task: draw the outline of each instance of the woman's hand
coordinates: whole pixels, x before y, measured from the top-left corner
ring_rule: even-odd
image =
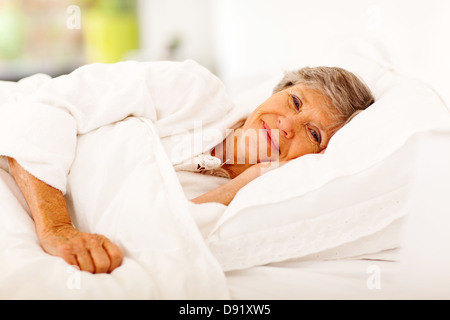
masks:
[[[271,161],[269,162],[261,162],[254,165],[250,167],[245,171],[242,173],[248,175],[248,178],[252,180],[268,172],[278,168],[290,161]]]
[[[71,221],[65,198],[61,191],[50,186],[33,176],[24,169],[13,159],[9,158],[9,164],[13,175],[28,204],[32,216],[35,223],[37,235],[45,252],[62,258],[71,265],[77,266],[82,270],[94,273],[100,273],[111,272],[121,264],[122,260],[122,253],[120,249],[104,236],[93,234],[83,233],[73,227]]]
[[[232,201],[239,190],[251,181],[255,179],[263,174],[279,167],[287,163],[289,161],[281,161],[279,162],[262,162],[251,166],[244,171],[236,177],[221,186],[206,193],[196,198],[191,200],[193,202],[197,204],[209,202],[217,202],[222,204],[227,205]]]
[[[63,258],[68,264],[76,266],[81,270],[93,273],[110,273],[122,263],[122,253],[120,249],[104,236],[96,234],[92,234],[81,232],[68,224],[64,226],[54,227],[39,234],[41,245],[46,253]]]

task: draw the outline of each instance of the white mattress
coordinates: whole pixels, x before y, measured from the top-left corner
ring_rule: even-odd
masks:
[[[288,300],[311,299],[385,299],[394,297],[395,279],[397,263],[392,261],[360,259],[356,260],[316,261],[294,261],[278,263],[259,267],[253,267],[249,269],[229,272],[227,274],[227,281],[232,299],[242,300],[249,299],[275,300],[279,299]]]

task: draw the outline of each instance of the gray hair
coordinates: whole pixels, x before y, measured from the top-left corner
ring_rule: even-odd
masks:
[[[273,94],[295,85],[302,84],[311,89],[317,90],[327,97],[331,104],[326,106],[333,117],[335,123],[332,130],[334,132],[354,118],[357,114],[365,109],[375,102],[375,100],[370,90],[366,84],[354,74],[344,69],[337,67],[307,67],[294,71],[286,72],[280,82],[273,88]]]

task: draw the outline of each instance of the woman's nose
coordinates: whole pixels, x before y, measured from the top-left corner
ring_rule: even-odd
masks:
[[[294,125],[293,120],[291,117],[279,117],[278,122],[278,127],[280,135],[282,135],[286,138],[289,139],[293,138],[295,133],[294,129]]]

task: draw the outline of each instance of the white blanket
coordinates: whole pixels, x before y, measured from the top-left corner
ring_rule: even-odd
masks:
[[[210,148],[219,142],[223,134],[242,114],[234,111],[220,81],[208,71],[192,61],[180,63],[168,62],[139,63],[127,62],[110,65],[96,64],[83,67],[70,75],[52,79],[42,76],[33,77],[18,84],[2,83],[4,103],[0,105],[0,155],[13,157],[32,174],[65,193],[74,224],[83,231],[102,234],[108,237],[124,251],[123,265],[110,274],[95,275],[79,271],[67,265],[62,259],[45,254],[40,247],[27,206],[13,179],[4,168],[0,172],[0,298],[11,298],[156,299],[217,299],[228,298],[224,273],[206,246],[201,233],[190,213],[193,206],[184,195],[172,165]],[[195,207],[199,210],[209,210],[207,205]]]

